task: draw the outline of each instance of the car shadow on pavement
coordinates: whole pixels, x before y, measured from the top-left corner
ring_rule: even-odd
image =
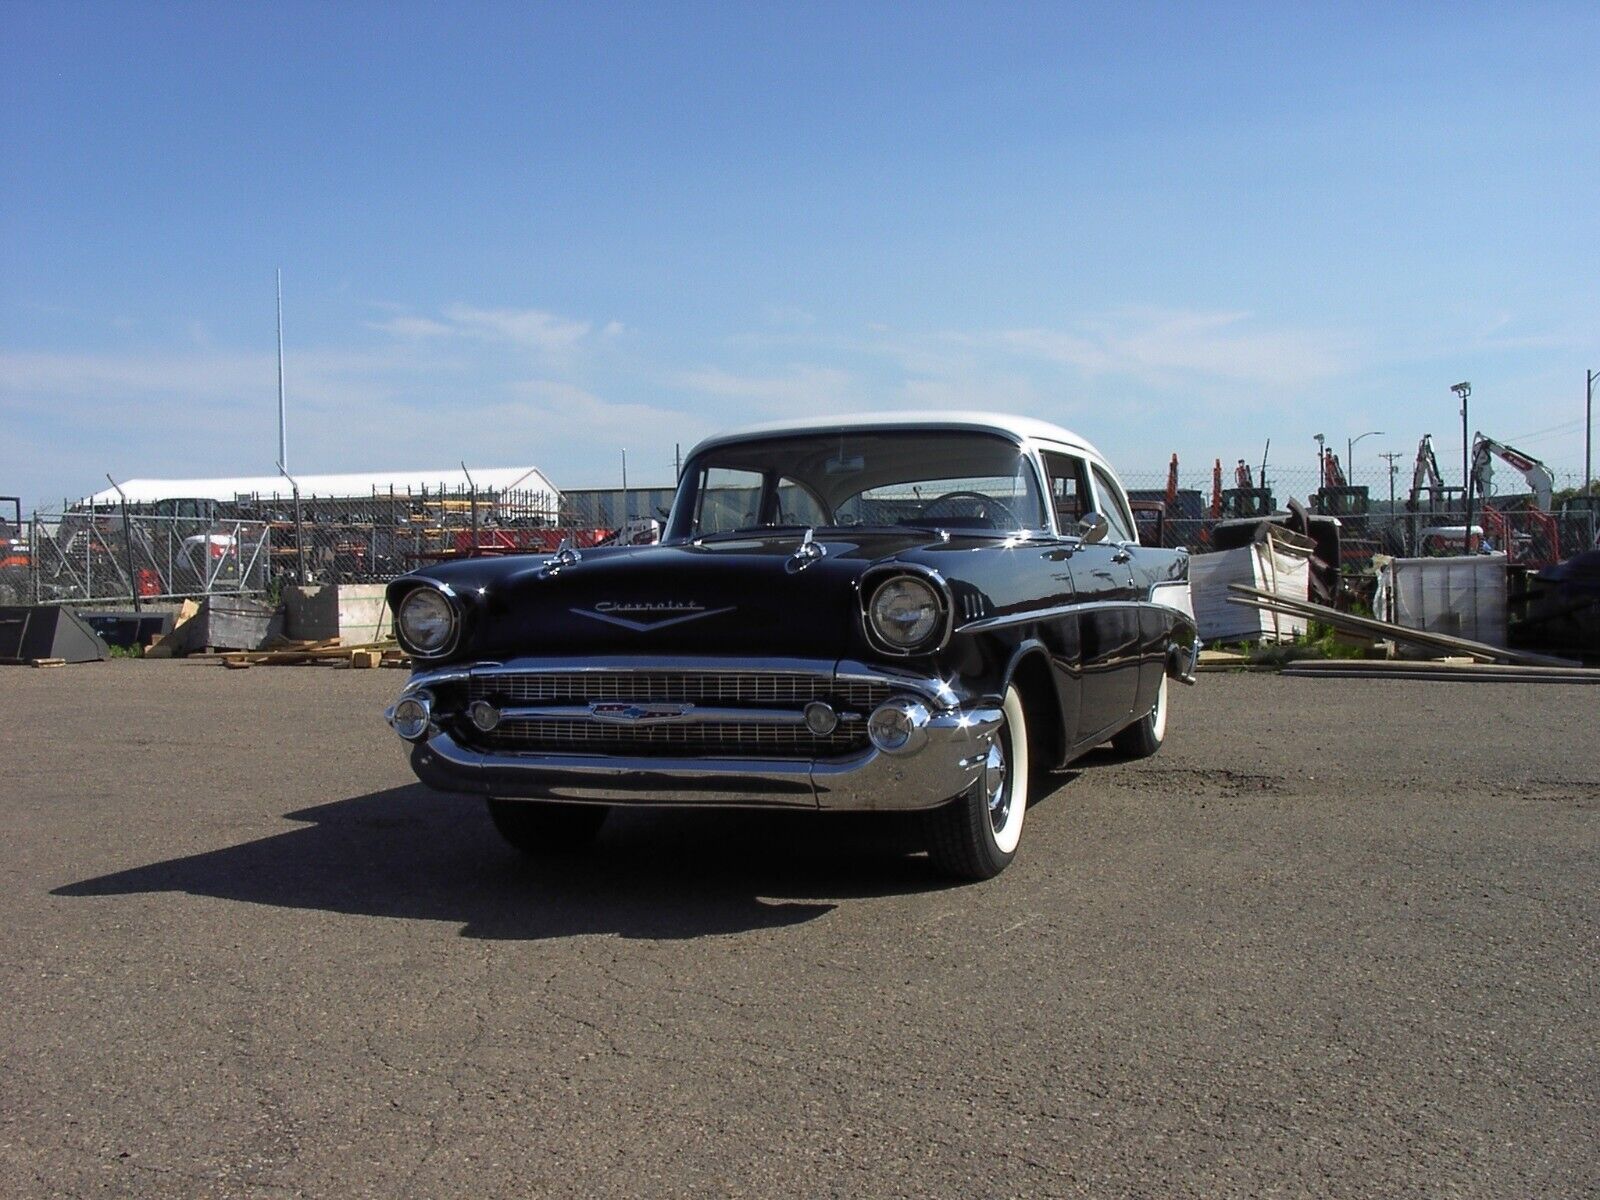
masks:
[[[594,848],[554,861],[527,861],[499,840],[480,801],[411,785],[287,813],[302,827],[240,845],[150,864],[56,888],[54,896],[93,897],[174,891],[266,905],[371,916],[458,922],[465,937],[543,940],[587,933],[647,939],[681,939],[801,924],[829,913],[839,900],[913,893],[950,887],[917,856],[916,824],[905,817],[770,811],[613,811]]]

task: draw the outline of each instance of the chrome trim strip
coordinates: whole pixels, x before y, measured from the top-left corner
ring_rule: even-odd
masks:
[[[1043,620],[1047,620],[1071,613],[1079,613],[1128,608],[1140,609],[1153,608],[1168,612],[1181,612],[1172,606],[1153,603],[1147,600],[1121,600],[1117,601],[1091,601],[1052,606],[1048,608],[1031,610],[1025,612],[987,618],[957,627],[956,633],[983,632],[997,628]]]
[[[569,613],[609,624],[635,632],[648,632],[735,611],[734,605],[710,610],[702,609],[677,616],[670,616],[654,622],[642,622],[592,610],[569,607]]]

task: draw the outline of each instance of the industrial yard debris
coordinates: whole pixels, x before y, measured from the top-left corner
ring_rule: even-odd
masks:
[[[1581,665],[1569,659],[1514,650],[1451,636],[1406,628],[1394,623],[1361,616],[1307,601],[1292,600],[1240,584],[1229,586],[1235,594],[1229,602],[1254,607],[1274,607],[1323,622],[1337,630],[1360,635],[1364,634],[1427,647],[1439,652],[1467,655],[1480,662],[1541,666],[1574,667]]]

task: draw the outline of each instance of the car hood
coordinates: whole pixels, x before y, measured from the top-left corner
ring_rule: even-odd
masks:
[[[805,560],[796,555],[803,539],[797,534],[713,540],[695,544],[584,550],[577,561],[559,565],[547,555],[475,560],[437,565],[394,582],[389,593],[392,601],[421,579],[448,586],[465,612],[463,636],[453,658],[477,660],[529,656],[685,654],[832,658],[867,652],[858,617],[860,576],[870,567],[930,548],[949,549],[950,541],[922,530],[816,541],[822,554]]]

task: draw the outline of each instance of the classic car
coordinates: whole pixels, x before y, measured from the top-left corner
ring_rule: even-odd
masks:
[[[973,413],[832,418],[763,426],[709,438],[688,455],[661,542],[435,564],[393,581],[387,593],[397,635],[416,667],[387,720],[408,744],[416,776],[436,789],[484,796],[495,827],[526,854],[552,854],[595,837],[611,805],[768,807],[921,811],[931,862],[946,874],[974,880],[994,876],[1014,858],[1037,777],[1108,741],[1125,756],[1152,755],[1166,738],[1169,679],[1192,682],[1198,650],[1185,552],[1140,546],[1124,488],[1095,447],[1069,431],[1035,420]]]

